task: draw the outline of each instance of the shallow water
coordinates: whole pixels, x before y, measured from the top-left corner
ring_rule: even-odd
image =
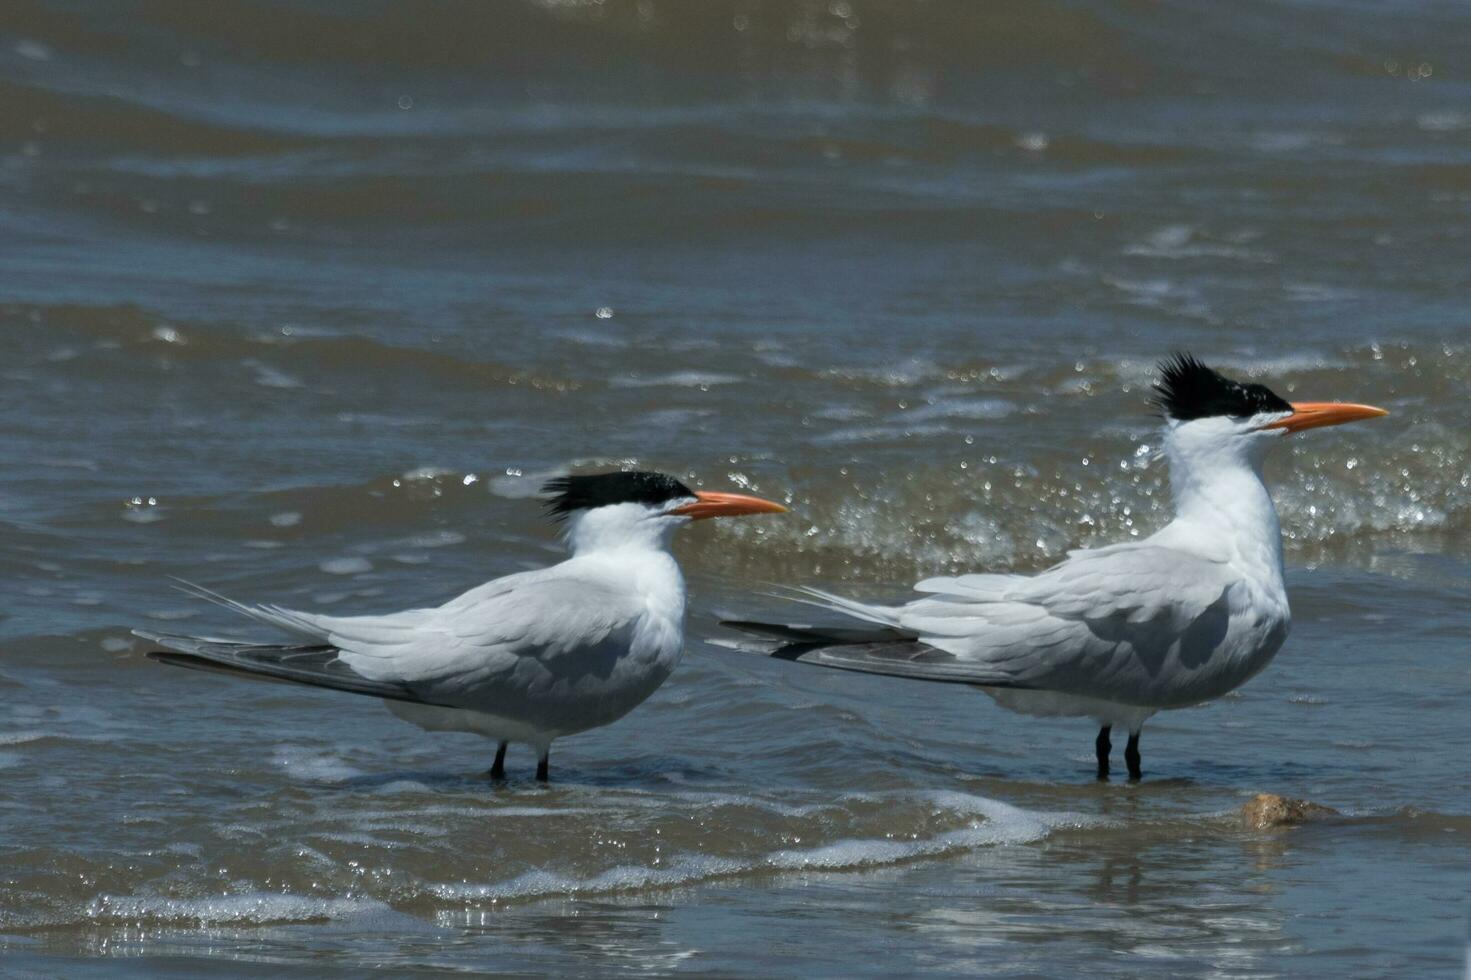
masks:
[[[367,968],[533,973],[1397,976],[1454,974],[1466,948],[1471,851],[1465,609],[1471,586],[1466,224],[1471,196],[1471,12],[1444,4],[807,3],[375,4],[228,2],[77,5],[19,0],[0,14],[0,691],[0,971],[79,975],[358,973]],[[1231,698],[1155,718],[1144,732],[1145,783],[1096,785],[1088,723],[1019,719],[974,692],[772,664],[716,645],[718,615],[783,616],[772,583],[801,582],[884,596],[937,571],[1044,568],[1069,548],[1150,533],[1170,511],[1146,390],[1155,358],[1182,347],[1294,397],[1371,401],[1390,419],[1296,438],[1269,466],[1285,532],[1295,629],[1277,662]],[[513,749],[510,783],[488,784],[486,742],[417,732],[366,699],[168,671],[140,658],[130,627],[239,632],[241,624],[170,589],[172,574],[248,599],[349,612],[433,602],[492,576],[556,560],[558,544],[530,494],[551,471],[636,462],[715,489],[746,489],[790,502],[792,515],[693,528],[678,541],[694,609],[686,662],[651,701],[617,725],[558,743],[550,788]],[[1233,811],[1259,790],[1310,798],[1341,816],[1285,832],[1243,831]]]

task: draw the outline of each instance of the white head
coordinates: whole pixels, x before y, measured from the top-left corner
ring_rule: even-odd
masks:
[[[1190,355],[1180,353],[1160,363],[1153,403],[1162,410],[1166,419],[1165,447],[1177,500],[1195,490],[1198,483],[1219,481],[1232,472],[1249,471],[1258,478],[1268,449],[1293,432],[1385,415],[1387,411],[1370,406],[1340,403],[1290,403],[1261,384],[1239,382],[1225,377]]]
[[[785,512],[785,506],[750,496],[692,490],[672,477],[654,472],[634,471],[561,477],[548,481],[541,490],[548,496],[547,513],[555,519],[567,521],[567,537],[573,553],[602,548],[637,547],[666,549],[675,530],[693,521],[720,516]]]

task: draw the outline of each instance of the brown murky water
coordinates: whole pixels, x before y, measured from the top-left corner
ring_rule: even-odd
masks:
[[[0,8],[0,942],[4,972],[153,976],[165,970],[357,975],[366,969],[566,974],[1449,976],[1463,957],[1471,870],[1471,673],[1465,630],[1471,559],[1467,218],[1471,193],[1471,8],[1437,3],[754,3],[149,2],[84,4],[14,0]],[[1182,347],[1293,395],[1382,403],[1391,419],[1299,438],[1273,462],[1296,625],[1277,663],[1233,697],[1150,724],[1142,786],[1092,782],[1090,725],[1012,717],[973,692],[800,669],[714,647],[719,613],[781,615],[771,584],[797,581],[883,595],[937,571],[1043,568],[1071,547],[1150,532],[1169,509],[1145,392],[1154,358]],[[484,783],[485,742],[417,732],[366,700],[165,670],[142,660],[126,633],[134,625],[229,633],[242,625],[170,589],[172,574],[245,598],[349,612],[432,602],[492,576],[554,560],[558,544],[528,495],[549,471],[631,462],[791,501],[790,517],[692,529],[679,543],[694,610],[686,662],[653,700],[618,725],[558,743],[557,783],[539,788],[519,755],[507,786]],[[1243,831],[1232,811],[1263,789],[1319,800],[1343,816],[1284,833]]]

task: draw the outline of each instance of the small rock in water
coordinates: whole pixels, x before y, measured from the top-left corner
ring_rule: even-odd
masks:
[[[1241,807],[1242,822],[1250,829],[1259,830],[1295,825],[1309,821],[1338,815],[1338,810],[1308,801],[1288,798],[1276,794],[1260,793]]]

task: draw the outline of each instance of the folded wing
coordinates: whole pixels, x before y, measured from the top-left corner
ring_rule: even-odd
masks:
[[[245,644],[174,635],[137,633],[170,649],[153,656],[164,662],[315,685],[394,699],[457,707],[479,702],[486,690],[527,691],[578,671],[577,658],[598,655],[611,638],[620,639],[631,629],[643,607],[632,592],[600,578],[570,574],[557,567],[505,577],[471,591],[440,607],[375,616],[332,616],[272,606],[247,606],[195,587],[190,590],[258,621],[290,632],[308,642],[292,645]]]
[[[1226,564],[1157,545],[1133,544],[1075,553],[1066,561],[1033,578],[983,582],[983,591],[962,580],[952,590],[931,579],[929,590],[935,594],[903,606],[898,624],[935,646],[1020,686],[1132,703],[1189,697],[1192,672],[1206,667],[1205,660],[1222,642],[1229,626],[1235,577]]]
[[[1152,703],[1165,698],[1188,697],[1190,672],[1206,668],[1203,659],[1219,646],[1229,625],[1235,579],[1227,564],[1157,545],[1138,543],[1073,553],[1066,561],[1034,577],[989,574],[927,579],[915,587],[927,595],[901,606],[877,606],[810,591],[808,600],[876,625],[867,641],[795,633],[796,627],[765,627],[765,634],[789,642],[775,656],[842,669],[983,686],[1053,691],[1131,703]],[[732,624],[751,632],[759,624]]]

